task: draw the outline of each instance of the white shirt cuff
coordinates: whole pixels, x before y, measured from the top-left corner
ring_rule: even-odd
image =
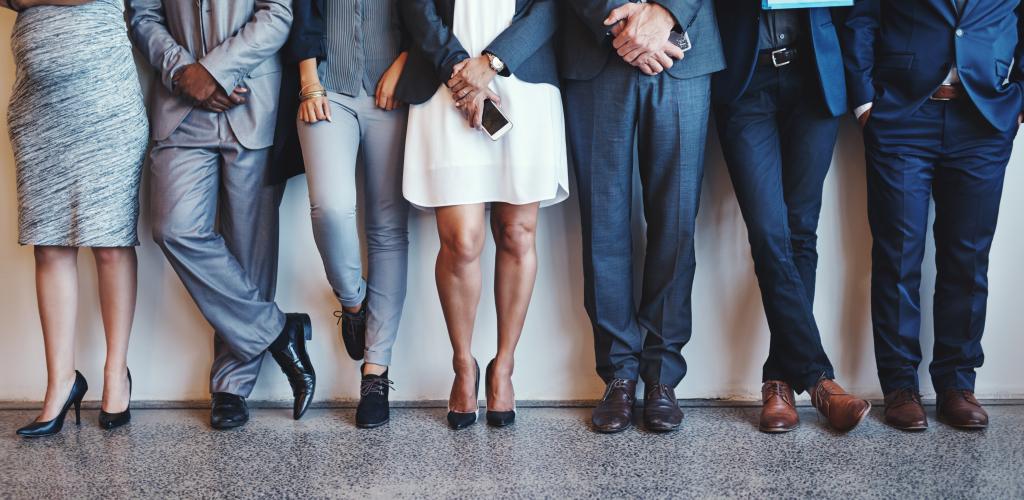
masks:
[[[855,108],[854,113],[856,118],[859,119],[864,114],[869,111],[873,108],[873,103],[867,103],[862,105]]]

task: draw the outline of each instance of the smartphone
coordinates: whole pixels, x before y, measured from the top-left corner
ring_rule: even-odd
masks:
[[[680,33],[676,31],[671,31],[669,37],[669,41],[674,45],[680,48],[684,54],[692,49],[692,44],[689,36],[687,32]]]
[[[514,126],[495,104],[490,99],[484,100],[484,106],[482,116],[482,127],[492,140],[497,141],[510,130]]]

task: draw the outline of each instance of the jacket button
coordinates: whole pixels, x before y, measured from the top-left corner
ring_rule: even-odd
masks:
[[[964,35],[964,31],[961,29],[957,29],[955,33],[958,38],[962,38]]]

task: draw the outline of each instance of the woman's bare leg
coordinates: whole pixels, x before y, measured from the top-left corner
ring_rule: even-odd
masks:
[[[44,341],[47,370],[47,387],[43,408],[37,420],[48,421],[57,417],[68,397],[75,380],[75,338],[78,278],[77,273],[77,248],[70,247],[36,246],[34,251],[36,267],[36,286],[38,306]]]
[[[102,398],[102,409],[109,413],[117,413],[125,411],[129,406],[130,392],[129,381],[127,375],[127,354],[136,305],[137,289],[137,257],[134,247],[122,248],[93,248],[97,269],[101,309],[106,338],[106,360],[104,370],[104,382]]]
[[[490,411],[511,411],[515,404],[514,390],[511,379],[514,368],[514,356],[516,347],[521,335],[534,288],[537,271],[537,260],[535,240],[539,203],[524,205],[495,204],[492,208],[491,225],[497,248],[495,275],[495,297],[498,325],[498,348],[487,396]]]
[[[482,204],[438,208],[436,212],[437,224],[441,245],[435,268],[435,277],[439,295],[453,350],[453,368],[456,375],[449,401],[450,409],[459,412],[476,412],[479,397],[475,392],[475,371],[471,347],[472,337],[482,285],[481,279],[480,258],[484,243],[485,231],[485,210]]]

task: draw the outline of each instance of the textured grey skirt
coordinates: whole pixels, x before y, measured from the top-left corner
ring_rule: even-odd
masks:
[[[16,67],[16,81],[8,112],[9,131],[15,155],[19,214],[19,242],[24,245],[90,247],[125,247],[138,245],[139,184],[148,140],[148,122],[124,17],[123,0],[100,0],[74,7],[35,7],[18,14],[11,41]]]

